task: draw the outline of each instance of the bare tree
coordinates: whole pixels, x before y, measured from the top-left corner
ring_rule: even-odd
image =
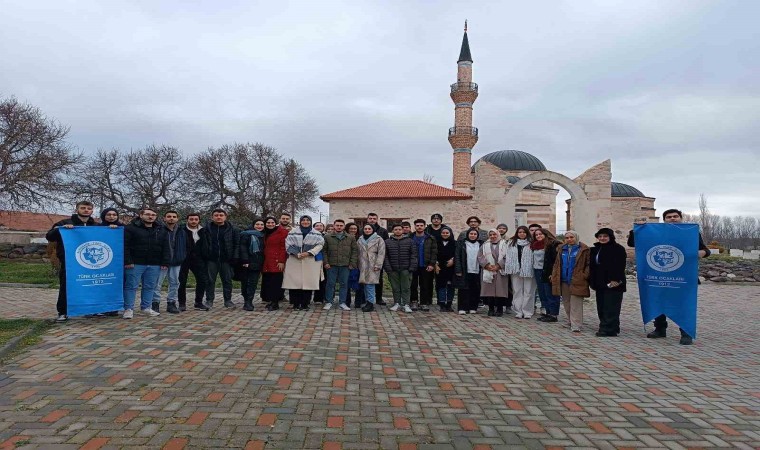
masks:
[[[193,158],[188,167],[191,175],[187,177],[188,183],[185,190],[190,193],[200,208],[207,209],[222,207],[229,210],[230,214],[235,220],[248,221],[254,217],[280,213],[286,211],[293,213],[311,208],[318,192],[316,182],[296,160],[286,160],[273,148],[259,143],[253,144],[234,143],[216,148],[211,148]]]
[[[27,209],[56,204],[68,177],[74,171],[82,156],[65,139],[70,129],[47,117],[38,108],[11,98],[0,100],[0,207],[11,209]]]
[[[73,181],[75,193],[88,196],[100,207],[114,206],[122,210],[136,213],[142,206],[149,206],[158,210],[181,207],[187,199],[182,189],[180,182],[186,170],[186,162],[177,148],[164,145],[160,146],[152,145],[142,149],[125,152],[115,149],[106,151],[101,149],[87,160],[87,169],[80,179]]]
[[[425,173],[427,174],[423,174],[423,181],[429,183],[434,184],[435,182],[435,177],[432,175]]]

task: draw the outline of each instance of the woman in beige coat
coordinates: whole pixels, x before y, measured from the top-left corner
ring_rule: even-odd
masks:
[[[322,234],[312,227],[312,220],[310,216],[304,215],[299,220],[299,226],[292,229],[286,238],[285,245],[288,256],[284,272],[282,289],[288,289],[290,298],[294,305],[294,310],[307,310],[313,291],[318,290],[320,282],[324,277],[322,266],[321,251],[325,242]]]
[[[385,257],[385,242],[380,236],[376,234],[372,226],[368,224],[363,227],[362,237],[357,240],[358,247],[359,259],[358,265],[360,271],[359,280],[360,286],[363,285],[366,302],[361,311],[368,312],[373,311],[376,302],[375,295],[375,285],[380,282],[380,275],[383,265]]]

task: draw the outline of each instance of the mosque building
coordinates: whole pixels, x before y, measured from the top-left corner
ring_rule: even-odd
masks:
[[[452,188],[445,187],[419,180],[384,180],[321,195],[321,199],[329,204],[329,220],[342,219],[363,225],[368,212],[376,212],[384,226],[406,220],[410,222],[417,218],[428,220],[433,213],[442,213],[445,222],[457,232],[464,229],[467,217],[474,215],[482,220],[482,228],[493,228],[499,223],[507,223],[512,231],[518,225],[537,223],[556,233],[557,183],[570,192],[572,198],[567,201],[566,219],[567,229],[576,229],[585,242],[593,242],[593,228],[611,227],[620,240],[626,234],[635,220],[643,218],[656,222],[655,199],[628,185],[611,181],[611,161],[606,160],[590,168],[574,179],[549,171],[541,160],[532,154],[517,150],[499,150],[485,155],[472,164],[472,150],[478,140],[478,128],[473,127],[473,105],[478,96],[478,85],[472,81],[472,59],[466,25],[457,65],[457,82],[451,85],[450,95],[454,105],[454,126],[448,129],[448,139],[453,151],[453,167]],[[520,182],[527,176],[530,183]],[[515,190],[510,196],[510,190],[519,183]]]

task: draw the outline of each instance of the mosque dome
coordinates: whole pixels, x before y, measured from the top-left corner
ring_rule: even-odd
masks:
[[[536,157],[526,152],[515,150],[503,150],[490,153],[482,157],[479,161],[483,161],[488,162],[496,166],[505,171],[542,171],[546,170],[545,165]]]
[[[611,197],[646,197],[641,191],[634,187],[626,184],[615,182],[611,182]]]

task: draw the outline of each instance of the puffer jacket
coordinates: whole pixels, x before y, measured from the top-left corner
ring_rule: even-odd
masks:
[[[417,249],[415,244],[412,239],[407,236],[403,236],[399,238],[392,236],[385,241],[386,245],[386,251],[384,265],[383,265],[386,272],[407,270],[414,271],[417,269]]]
[[[324,263],[331,266],[342,267],[347,266],[353,268],[358,267],[358,250],[356,238],[354,236],[344,232],[341,239],[334,233],[329,233],[324,235],[324,245],[322,251],[324,259]]]
[[[138,218],[134,218],[124,229],[124,265],[169,266],[171,258],[168,237],[165,228],[159,224],[155,223],[150,227],[146,227],[143,221]]]
[[[590,250],[588,246],[581,242],[579,251],[576,257],[575,264],[571,277],[570,290],[571,295],[582,297],[590,297],[589,283],[590,271]],[[553,267],[551,279],[552,289],[553,295],[561,295],[562,254],[563,250],[567,247],[567,244],[563,244],[557,248],[557,256]]]
[[[199,232],[200,238],[197,245],[200,249],[200,253],[202,258],[207,261],[213,261],[230,262],[238,258],[238,252],[240,235],[238,230],[230,222],[226,222],[221,228],[212,222],[208,222]],[[215,242],[220,243],[215,252]]]

